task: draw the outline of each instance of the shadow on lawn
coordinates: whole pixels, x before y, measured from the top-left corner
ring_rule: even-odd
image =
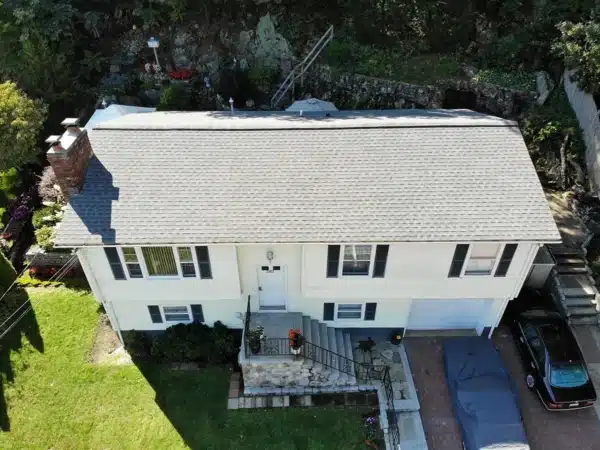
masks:
[[[6,295],[0,304],[0,334],[7,332],[0,340],[0,383],[0,430],[5,431],[10,431],[10,422],[4,390],[5,384],[14,382],[14,372],[10,360],[10,356],[13,351],[20,351],[22,347],[22,340],[24,336],[39,353],[44,353],[44,344],[36,318],[34,310],[30,309],[31,305],[27,292],[21,288],[16,288]]]
[[[226,405],[230,374],[230,370],[224,366],[197,370],[171,370],[168,366],[145,361],[135,361],[135,363],[155,392],[155,401],[189,448],[194,449],[205,449],[211,440],[211,431],[219,430],[225,426],[227,413]]]

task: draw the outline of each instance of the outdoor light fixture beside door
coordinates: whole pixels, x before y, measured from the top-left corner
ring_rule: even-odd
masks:
[[[272,250],[268,250],[266,253],[266,257],[269,262],[273,262],[272,261],[274,258],[274,252]]]

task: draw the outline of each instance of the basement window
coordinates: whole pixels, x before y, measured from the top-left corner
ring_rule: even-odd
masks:
[[[336,304],[337,308],[336,319],[356,319],[360,320],[363,316],[363,304]]]

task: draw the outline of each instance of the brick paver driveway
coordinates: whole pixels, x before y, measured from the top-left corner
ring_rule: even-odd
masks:
[[[506,330],[500,329],[495,332],[493,341],[498,348],[507,367],[513,376],[519,392],[524,423],[530,445],[532,450],[600,450],[600,422],[593,408],[575,411],[561,412],[550,412],[545,409],[535,394],[526,387],[524,374],[514,342]],[[430,450],[462,450],[460,431],[453,414],[444,374],[441,346],[445,338],[407,338],[405,342],[421,407],[421,416],[428,444]]]

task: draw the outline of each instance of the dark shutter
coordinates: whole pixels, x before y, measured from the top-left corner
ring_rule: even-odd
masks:
[[[190,305],[193,318],[193,321],[201,323],[204,322],[204,318],[203,314],[202,305],[198,304],[193,304],[195,305]]]
[[[212,274],[210,260],[208,248],[207,246],[195,246],[199,268],[200,274],[200,278],[205,279],[212,279]]]
[[[334,317],[334,303],[324,303],[323,316],[323,320],[326,321],[332,321]]]
[[[456,247],[450,269],[448,277],[460,277],[465,260],[468,251],[469,245],[467,244],[458,244]]]
[[[327,277],[329,278],[334,277],[338,277],[339,262],[340,254],[340,245],[328,245],[327,268]]]
[[[506,244],[505,246],[494,276],[497,277],[505,277],[507,273],[513,257],[515,253],[517,248],[517,244]]]
[[[163,322],[161,314],[158,306],[154,305],[148,305],[148,310],[150,314],[152,322],[155,323],[161,323]]]
[[[380,278],[384,277],[387,259],[389,249],[389,245],[376,245],[375,259],[374,264],[373,277]]]
[[[377,303],[366,303],[365,307],[365,311],[364,320],[375,320],[376,311]]]
[[[114,277],[117,280],[122,280],[126,279],[124,271],[116,248],[114,247],[104,247],[104,251],[106,255],[108,261]]]

